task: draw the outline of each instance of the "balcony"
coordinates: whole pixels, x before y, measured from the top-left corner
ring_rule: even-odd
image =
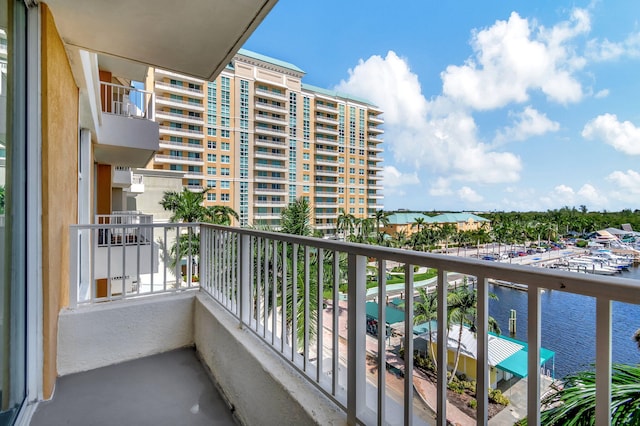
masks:
[[[384,133],[384,130],[381,128],[376,127],[373,125],[369,124],[367,128],[367,131],[375,134],[380,134]],[[370,139],[371,141],[371,138]]]
[[[97,141],[94,147],[94,157],[96,162],[115,165],[134,167],[145,167],[158,149],[159,132],[158,124],[154,121],[154,93],[109,83],[101,82],[100,86],[102,117],[100,128],[97,132]]]
[[[367,136],[367,140],[371,143],[373,143],[378,144],[383,142],[383,140],[377,135],[370,134]],[[369,151],[375,149],[371,146],[368,146]],[[379,152],[383,152],[381,148]]]
[[[254,130],[255,134],[259,134],[278,137],[284,138],[288,136],[284,128],[276,127],[265,127],[256,125]]]
[[[192,138],[197,139],[204,139],[204,135],[203,130],[190,129],[186,127],[179,127],[163,125],[159,127],[159,134],[164,135],[184,137]]]
[[[281,91],[272,90],[268,90],[256,88],[255,90],[256,96],[274,99],[281,102],[286,102],[288,99],[286,94]]]
[[[258,146],[265,147],[269,147],[274,148],[272,147],[283,149],[287,146],[285,142],[272,140],[273,139],[268,139],[256,138],[255,141],[255,145]],[[280,137],[285,137],[282,135],[280,135]]]
[[[259,110],[275,112],[283,114],[286,114],[287,112],[286,108],[283,106],[279,106],[272,103],[260,101],[256,101],[255,106],[256,110]]]
[[[401,345],[409,353],[414,351],[413,306],[409,303],[390,337],[381,332],[376,337],[367,332],[367,299],[384,300],[395,291],[414,295],[413,266],[438,270],[432,282],[439,300],[436,356],[440,362],[447,357],[445,324],[447,295],[450,284],[464,276],[473,278],[477,292],[477,356],[474,366],[478,385],[477,424],[488,424],[488,390],[494,379],[488,354],[491,338],[488,332],[489,281],[516,283],[524,288],[530,314],[527,326],[527,378],[518,383],[524,399],[517,407],[503,410],[528,415],[530,423],[539,424],[541,384],[547,380],[540,374],[542,291],[592,297],[595,301],[595,367],[598,380],[595,415],[600,419],[609,419],[612,319],[612,301],[639,305],[640,289],[636,281],[463,258],[212,225],[184,224],[110,224],[77,226],[71,228],[71,257],[70,308],[60,313],[58,357],[59,389],[52,403],[41,406],[43,411],[53,407],[75,379],[77,395],[93,394],[91,389],[111,389],[111,381],[138,372],[136,384],[165,379],[158,387],[131,400],[125,390],[101,394],[100,406],[150,408],[168,394],[182,402],[180,395],[171,393],[174,372],[184,364],[202,372],[189,353],[167,354],[163,369],[154,369],[155,360],[141,357],[194,345],[199,358],[214,378],[244,424],[281,424],[283,412],[292,424],[333,424],[434,423],[425,413],[425,403],[413,396],[423,396],[439,425],[458,416],[447,402],[445,391],[446,363],[438,362],[436,385],[425,395],[419,374],[402,375],[402,371],[414,371],[413,357],[398,358],[392,351]],[[153,275],[172,277],[116,295],[83,297],[80,259],[87,259],[90,268],[96,260],[84,250],[82,233],[113,234],[124,227],[129,235],[164,235],[163,253],[152,257],[159,271],[141,279],[153,283]],[[392,263],[404,264],[407,275],[398,290],[386,286],[386,266]],[[196,245],[183,244],[180,257],[173,266],[163,263],[177,239],[200,242]],[[316,276],[326,276],[319,284],[318,295],[326,288],[331,296],[323,300],[309,296]],[[55,415],[77,415],[87,407],[75,401]],[[379,286],[367,291],[367,267],[376,267]],[[137,367],[97,371],[102,367],[140,358]],[[34,418],[37,424],[55,423],[55,417],[42,416],[40,410]],[[379,322],[386,322],[384,303],[376,306]],[[278,300],[294,300],[286,309],[279,309]],[[338,284],[346,283],[347,294],[339,295]],[[380,364],[396,373],[378,374]],[[206,409],[202,399],[192,414]],[[135,417],[126,417],[121,423],[136,423]],[[196,382],[204,385],[209,382],[200,374]],[[113,407],[111,416],[128,411]],[[97,293],[90,285],[85,294]],[[322,275],[323,267],[335,273]],[[193,386],[190,376],[181,379]],[[142,258],[141,252],[127,259]]]
[[[203,126],[204,124],[203,118],[191,115],[175,113],[167,111],[156,111],[156,118],[158,122],[163,121],[170,121],[183,123]]]
[[[316,134],[321,134],[338,136],[339,134],[337,128],[316,125],[315,130]]]
[[[204,107],[202,102],[198,102],[186,100],[180,100],[176,99],[166,96],[156,95],[156,101],[159,106],[165,106],[179,108],[183,109],[187,109],[198,112],[204,112]]]
[[[185,151],[194,152],[204,153],[204,147],[201,142],[197,144],[185,142],[176,142],[168,140],[160,140],[159,145],[160,148],[168,150],[176,150],[176,146],[181,150]]]
[[[331,106],[327,104],[316,103],[315,108],[317,109],[316,110],[334,114],[338,114],[338,108],[334,106]]]
[[[203,98],[204,94],[202,88],[200,89],[191,88],[187,86],[175,84],[172,84],[168,82],[160,81],[156,81],[155,84],[156,90],[161,91],[165,91],[171,93],[179,94],[185,96]]]
[[[133,173],[130,167],[116,166],[112,172],[112,187],[117,188],[128,188],[132,185],[133,177]]]
[[[159,163],[176,164],[187,165],[200,166],[204,166],[204,162],[203,158],[198,158],[186,156],[173,155],[157,154],[155,157],[155,162]]]

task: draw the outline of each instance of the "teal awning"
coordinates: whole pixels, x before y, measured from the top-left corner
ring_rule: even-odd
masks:
[[[387,306],[385,308],[386,324],[392,324],[404,321],[404,312],[394,308]],[[374,302],[366,302],[366,315],[378,321],[378,304]]]
[[[501,338],[505,338],[523,345],[522,349],[506,359],[499,363],[496,367],[502,370],[510,373],[518,377],[523,378],[527,377],[528,373],[527,369],[528,361],[528,343],[512,339],[501,336]],[[540,364],[543,365],[549,360],[555,357],[555,352],[541,347],[540,354]]]

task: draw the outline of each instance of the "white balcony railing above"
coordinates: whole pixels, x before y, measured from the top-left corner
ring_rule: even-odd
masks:
[[[153,121],[155,120],[154,103],[155,105],[154,94],[155,93],[130,87],[104,82],[100,82],[102,109],[103,113],[118,115],[136,118],[141,118]]]
[[[420,412],[414,409],[414,374],[402,374],[414,371],[413,356],[393,357],[388,352],[388,334],[381,332],[375,338],[367,334],[366,299],[373,297],[382,302],[387,298],[387,267],[393,264],[404,265],[405,275],[401,290],[405,295],[415,295],[414,266],[431,268],[438,272],[433,281],[438,300],[436,349],[437,366],[436,401],[435,408],[437,424],[447,424],[447,349],[446,339],[447,296],[452,275],[464,276],[474,281],[477,294],[477,357],[475,363],[477,390],[477,424],[487,424],[490,372],[488,352],[489,342],[488,326],[489,280],[517,283],[524,288],[528,304],[527,339],[527,414],[529,424],[540,424],[541,291],[550,290],[592,297],[596,301],[595,324],[595,365],[597,385],[596,402],[596,424],[607,424],[611,410],[611,369],[612,301],[640,304],[640,287],[636,281],[479,260],[253,230],[201,224],[140,225],[101,225],[73,226],[71,230],[72,264],[71,305],[108,299],[94,297],[80,299],[79,259],[88,259],[81,253],[83,232],[97,240],[101,229],[136,227],[141,230],[150,227],[154,235],[164,235],[163,254],[158,260],[170,258],[173,246],[181,255],[179,261],[165,271],[174,271],[175,289],[161,280],[160,291],[176,291],[196,284],[191,278],[198,275],[200,287],[236,318],[241,327],[251,331],[346,412],[347,424],[424,423]],[[399,333],[404,353],[413,354],[413,303],[406,303],[402,321],[393,329]],[[399,394],[388,389],[386,375],[376,373],[391,367],[400,374],[404,390]],[[375,266],[377,287],[367,290],[368,267]],[[385,303],[378,303],[377,313],[379,324],[386,323]],[[153,285],[125,295],[131,297],[155,291]],[[173,229],[173,239],[166,234]]]

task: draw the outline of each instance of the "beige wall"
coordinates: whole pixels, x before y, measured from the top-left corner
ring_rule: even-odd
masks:
[[[42,81],[42,219],[43,329],[43,395],[46,400],[51,397],[57,373],[56,361],[58,314],[61,308],[68,305],[69,260],[69,224],[77,223],[78,135],[78,89],[74,81],[65,51],[54,22],[53,17],[46,5],[42,3],[41,77]]]

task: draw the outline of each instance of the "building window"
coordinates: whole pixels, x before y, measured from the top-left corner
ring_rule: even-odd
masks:
[[[214,180],[207,180],[207,187],[210,188],[215,188],[217,186],[217,182]]]
[[[207,161],[211,162],[215,162],[217,161],[217,157],[216,154],[208,153],[207,156]]]
[[[230,149],[230,143],[228,142],[222,142],[221,145],[221,150],[225,151],[229,151]]]
[[[221,163],[225,164],[229,164],[230,162],[230,156],[228,155],[221,155]]]
[[[207,195],[207,201],[211,201],[215,202],[216,200],[216,193],[208,192]]]
[[[226,202],[230,201],[230,195],[227,193],[223,194],[222,193],[220,199],[222,202]]]
[[[224,176],[229,176],[230,174],[230,169],[228,168],[223,168],[225,167],[221,168],[221,175]]]
[[[222,180],[221,182],[220,180],[220,188],[223,189],[229,189],[230,187],[230,181],[226,180]]]
[[[216,167],[207,167],[207,174],[211,175],[215,175],[217,174],[217,170]]]

